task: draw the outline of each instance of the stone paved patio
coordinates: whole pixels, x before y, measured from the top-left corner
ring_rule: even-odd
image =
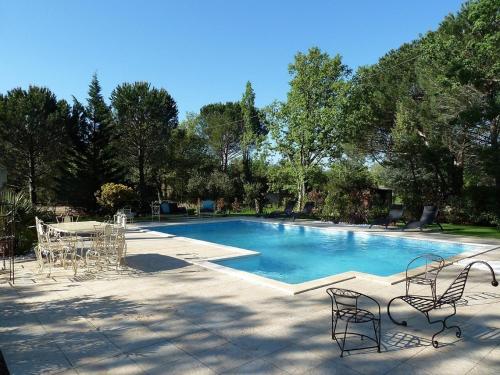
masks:
[[[128,270],[119,273],[111,271],[98,276],[81,273],[75,279],[69,270],[57,269],[50,278],[36,274],[34,261],[17,262],[17,281],[13,288],[4,279],[0,284],[0,348],[12,374],[50,373],[71,374],[221,374],[454,374],[500,374],[500,289],[491,287],[489,276],[480,269],[472,270],[465,296],[468,305],[459,307],[455,321],[462,325],[463,337],[458,340],[452,331],[441,338],[442,346],[435,350],[430,344],[430,337],[437,327],[428,325],[424,318],[401,305],[396,312],[410,317],[408,327],[396,326],[388,320],[385,308],[390,298],[404,293],[404,284],[389,285],[361,279],[342,282],[337,286],[362,291],[378,299],[382,306],[382,354],[373,351],[355,352],[340,359],[340,350],[330,337],[330,301],[323,288],[294,296],[193,264],[194,260],[208,258],[227,250],[175,238],[167,238],[132,230],[128,235]],[[442,270],[440,287],[445,289],[462,267],[454,265]],[[500,248],[476,257],[486,260],[500,261]],[[446,237],[440,234],[422,235]],[[463,239],[474,243],[478,239]]]

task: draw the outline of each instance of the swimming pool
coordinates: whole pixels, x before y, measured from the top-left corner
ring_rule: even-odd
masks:
[[[291,284],[296,284],[350,271],[356,271],[381,276],[388,276],[404,271],[409,261],[421,254],[432,252],[447,258],[472,249],[472,245],[436,241],[420,240],[348,231],[333,231],[304,226],[276,224],[242,220],[164,226],[155,228],[156,231],[194,239],[256,251],[261,254],[214,261],[218,264]]]

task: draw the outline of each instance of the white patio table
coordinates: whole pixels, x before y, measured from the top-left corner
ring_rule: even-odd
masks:
[[[92,234],[96,232],[96,227],[103,226],[107,223],[103,222],[95,221],[83,221],[81,222],[72,222],[48,224],[53,230],[57,232],[70,234],[77,235],[88,235]]]

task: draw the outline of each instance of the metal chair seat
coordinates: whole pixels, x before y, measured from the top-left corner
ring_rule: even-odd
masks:
[[[341,351],[341,358],[345,351],[350,352],[350,351],[374,348],[380,353],[381,337],[381,325],[380,304],[374,299],[364,294],[351,290],[336,288],[329,288],[325,291],[330,296],[332,305],[331,331],[332,339],[336,341]],[[350,339],[357,337],[362,340],[367,339],[369,343],[373,343],[373,345],[356,346],[348,347],[346,345],[348,336]],[[373,329],[373,335],[362,334],[358,331],[352,331],[352,324],[361,324],[366,323],[370,330]],[[339,324],[341,320],[345,329],[341,329]],[[373,309],[374,313],[366,309]]]
[[[425,313],[435,308],[436,306],[436,302],[433,298],[429,297],[419,296],[402,296],[401,299],[402,300],[417,310],[423,313]]]
[[[411,295],[398,296],[390,300],[387,309],[388,315],[392,322],[399,325],[407,326],[407,321],[403,320],[401,321],[395,320],[391,313],[390,308],[393,302],[399,300],[403,301],[426,316],[428,322],[432,324],[437,322],[441,323],[441,329],[432,336],[432,344],[436,349],[439,344],[436,338],[446,329],[450,329],[454,328],[456,331],[456,335],[459,339],[462,333],[461,328],[457,325],[449,325],[448,320],[456,314],[456,304],[462,298],[470,270],[474,264],[482,264],[487,267],[492,277],[491,285],[497,288],[498,284],[493,268],[487,262],[478,260],[470,263],[462,270],[442,295],[436,297],[435,293],[430,297]],[[452,308],[452,313],[443,318],[439,318],[436,320],[431,320],[429,313],[433,310],[444,306],[448,306]]]
[[[410,283],[422,285],[429,285],[433,284],[434,280],[425,277],[415,276],[409,280]]]
[[[353,323],[363,323],[373,321],[375,318],[374,314],[364,309],[346,308],[347,309],[342,309],[337,312],[338,318],[342,320],[346,320]]]

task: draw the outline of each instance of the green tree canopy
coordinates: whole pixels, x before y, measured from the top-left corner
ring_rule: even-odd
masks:
[[[58,162],[65,151],[65,124],[68,119],[70,109],[66,101],[57,101],[56,96],[47,88],[31,86],[26,90],[19,88],[9,91],[0,103],[0,128],[3,151],[0,162],[7,167],[11,183],[20,187],[27,187],[31,202],[35,204],[38,202],[38,195],[42,191],[48,192],[52,190]]]
[[[120,176],[114,154],[112,138],[112,120],[111,111],[105,102],[101,92],[101,87],[96,74],[94,74],[89,87],[86,107],[75,98],[73,103],[70,120],[67,129],[73,147],[68,154],[63,173],[59,182],[59,190],[61,195],[76,204],[92,208],[96,207],[95,193],[104,183],[118,180]]]
[[[213,153],[219,161],[219,167],[221,171],[226,172],[230,161],[241,154],[241,142],[243,131],[243,123],[241,107],[239,103],[228,102],[226,103],[217,103],[207,105],[201,108],[199,118],[199,129],[202,135],[206,140]]]
[[[343,107],[346,99],[348,68],[342,62],[340,56],[331,57],[317,48],[311,48],[307,54],[299,53],[295,56],[295,60],[289,67],[289,72],[292,77],[286,103],[276,103],[269,108],[268,118],[273,150],[277,152],[285,159],[290,170],[294,176],[299,205],[303,205],[306,194],[306,184],[309,172],[312,168],[340,155],[345,130],[342,119]]]
[[[147,208],[147,184],[152,182],[166,154],[166,149],[171,131],[178,126],[178,112],[176,102],[165,89],[159,89],[152,87],[148,82],[122,83],[112,92],[111,97],[113,111],[115,134],[117,142],[116,146],[119,160],[127,172],[130,179],[137,184],[140,202],[143,209]]]
[[[246,85],[245,91],[240,102],[242,114],[242,126],[243,126],[240,144],[242,155],[244,171],[244,176],[246,181],[250,181],[251,177],[251,152],[253,148],[261,143],[265,134],[267,134],[267,130],[261,118],[261,116],[258,110],[255,106],[255,93],[249,80]]]

